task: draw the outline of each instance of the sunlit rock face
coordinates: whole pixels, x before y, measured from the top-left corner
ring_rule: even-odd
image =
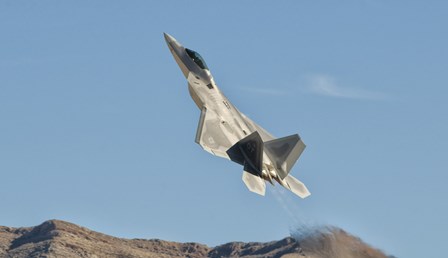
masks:
[[[51,220],[34,227],[22,228],[0,227],[0,257],[13,257],[17,258],[34,257],[126,257],[188,257],[192,258],[207,257],[218,257],[285,258],[303,257],[322,258],[387,258],[382,252],[367,245],[358,238],[354,237],[340,229],[329,227],[299,229],[293,233],[293,237],[288,237],[281,240],[263,243],[255,242],[246,243],[240,242],[232,242],[214,247],[210,247],[197,243],[180,243],[153,239],[149,240],[139,239],[128,239],[118,238],[99,233],[67,222],[56,220]]]

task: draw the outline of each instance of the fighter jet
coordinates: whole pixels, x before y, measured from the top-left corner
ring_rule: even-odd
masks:
[[[174,37],[164,33],[165,40],[174,58],[188,82],[188,90],[194,102],[201,111],[195,140],[203,149],[212,154],[235,162],[243,166],[242,180],[250,191],[264,196],[266,188],[265,181],[273,184],[274,180],[303,199],[311,194],[304,184],[289,174],[293,166],[305,148],[305,144],[297,134],[277,139],[238,110],[225,96],[218,87],[209,69],[201,55],[195,51],[184,47]]]

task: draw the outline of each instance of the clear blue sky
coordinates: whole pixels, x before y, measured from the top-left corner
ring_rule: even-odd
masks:
[[[283,238],[300,222],[336,225],[397,257],[443,257],[448,227],[447,147],[448,139],[448,51],[448,4],[444,1],[396,1],[374,0],[311,1],[133,1],[7,1],[0,1],[0,214],[0,225],[31,226],[53,218],[66,220],[112,235],[130,238],[159,238],[176,241],[198,241],[212,246],[230,241],[265,241]],[[168,32],[185,45],[199,52],[205,59],[221,89],[240,110],[278,137],[298,132],[308,147],[291,173],[307,184],[312,194],[308,199],[302,200],[278,188],[263,198],[248,192],[241,180],[242,167],[206,153],[194,141],[199,112],[188,94],[186,82],[164,42],[163,32]]]

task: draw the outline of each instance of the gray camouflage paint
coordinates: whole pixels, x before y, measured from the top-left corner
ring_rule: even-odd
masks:
[[[265,194],[265,179],[273,184],[273,179],[302,198],[309,196],[309,192],[304,184],[290,175],[290,170],[306,146],[297,134],[277,139],[238,110],[225,96],[218,88],[209,70],[201,68],[188,54],[185,48],[171,36],[164,33],[165,39],[174,58],[188,82],[188,90],[195,103],[201,111],[195,142],[201,145],[203,149],[217,156],[232,160],[238,163],[243,159],[244,167],[243,180],[250,191],[263,195]],[[241,141],[240,146],[235,155],[241,155],[241,158],[230,158],[227,152]],[[258,146],[256,151],[261,154],[251,155],[251,150],[242,144],[250,144]],[[259,165],[254,165],[250,157],[259,155],[262,157]],[[243,139],[255,133],[252,137],[256,143]],[[247,167],[250,163],[252,168]]]

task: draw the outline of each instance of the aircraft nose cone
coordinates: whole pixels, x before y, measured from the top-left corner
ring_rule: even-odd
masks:
[[[166,33],[164,33],[164,37],[167,43],[177,42],[172,36]]]

